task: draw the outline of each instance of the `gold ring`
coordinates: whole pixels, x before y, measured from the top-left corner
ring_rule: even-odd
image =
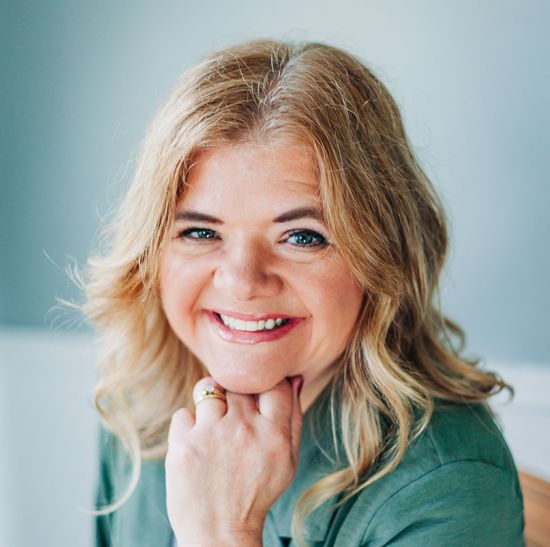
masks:
[[[217,387],[213,386],[209,386],[202,389],[199,396],[195,402],[195,407],[202,401],[208,399],[216,398],[221,400],[226,401],[226,397]]]

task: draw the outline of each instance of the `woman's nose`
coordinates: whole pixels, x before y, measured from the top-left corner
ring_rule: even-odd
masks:
[[[226,250],[217,266],[214,276],[214,285],[216,289],[225,291],[237,300],[249,300],[255,297],[261,297],[276,296],[282,288],[282,281],[278,274],[272,270],[272,262],[269,258],[269,254],[258,244],[251,242],[244,241]]]

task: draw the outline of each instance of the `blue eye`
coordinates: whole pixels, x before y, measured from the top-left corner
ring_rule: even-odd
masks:
[[[322,247],[326,246],[327,242],[324,236],[314,231],[310,230],[295,230],[289,234],[289,238],[296,238],[296,242],[295,245],[299,247]]]
[[[178,233],[178,237],[190,239],[194,240],[213,239],[215,238],[215,232],[211,230],[204,228],[192,227]],[[196,236],[190,234],[198,234]]]

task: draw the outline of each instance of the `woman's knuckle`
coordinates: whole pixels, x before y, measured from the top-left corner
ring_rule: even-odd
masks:
[[[256,436],[256,432],[254,426],[250,423],[246,421],[240,421],[234,430],[236,442],[241,443],[248,443],[252,441]]]
[[[179,408],[173,413],[171,418],[172,422],[176,421],[180,421],[187,420],[189,416],[189,412],[188,409],[184,408]]]
[[[271,456],[280,456],[281,452],[286,452],[290,444],[290,438],[281,431],[279,431],[274,433],[270,438],[270,441],[267,446],[267,453]]]

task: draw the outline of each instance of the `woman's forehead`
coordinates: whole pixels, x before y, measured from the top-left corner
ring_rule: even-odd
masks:
[[[319,181],[318,172],[311,152],[308,148],[298,145],[248,144],[213,147],[199,149],[192,157],[186,179],[186,191],[206,191],[216,188],[227,188],[227,184],[244,190],[248,187],[267,190],[266,185],[270,185],[270,190],[277,189],[312,197],[319,197]]]

